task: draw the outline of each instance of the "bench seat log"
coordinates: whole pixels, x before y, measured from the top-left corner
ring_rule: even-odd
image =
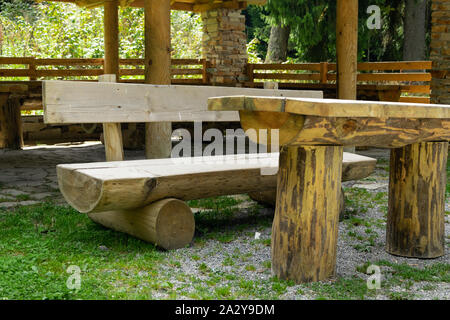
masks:
[[[223,195],[229,195],[263,191],[276,191],[276,173],[278,166],[278,153],[266,154],[230,155],[223,156],[159,159],[79,164],[62,164],[57,166],[58,181],[60,189],[66,200],[69,204],[82,213],[100,212],[111,210],[140,208],[159,200],[171,197],[183,200],[190,200]],[[343,181],[363,179],[373,172],[376,163],[376,159],[357,155],[345,153],[342,164],[343,176]],[[269,169],[273,175],[261,175],[262,168]]]
[[[450,133],[450,106],[403,103],[321,99],[236,96],[210,98],[208,104],[210,111],[239,111],[242,128],[279,129],[281,152],[276,201],[277,205],[272,234],[272,271],[282,278],[303,282],[322,280],[333,275],[335,263],[336,237],[333,230],[337,216],[335,205],[340,183],[333,174],[338,174],[338,168],[330,162],[330,158],[336,158],[343,146],[362,146],[392,148],[389,190],[389,212],[387,226],[387,251],[393,254],[410,257],[429,258],[444,255],[444,231],[446,163]],[[312,177],[324,178],[321,188],[317,184],[317,179]],[[304,195],[303,203],[298,201],[298,192]],[[327,197],[323,196],[324,190],[328,190]],[[316,159],[313,163],[306,159]],[[309,177],[311,183],[305,183]]]

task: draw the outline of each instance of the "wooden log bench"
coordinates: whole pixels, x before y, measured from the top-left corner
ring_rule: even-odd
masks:
[[[194,158],[162,159],[67,165],[58,165],[57,170],[60,189],[69,204],[81,212],[87,213],[91,219],[105,226],[128,233],[145,240],[153,242],[166,249],[178,248],[186,245],[192,240],[194,229],[193,213],[183,201],[221,195],[228,195],[244,193],[264,194],[266,199],[274,199],[276,191],[276,175],[261,175],[260,170],[267,166],[278,169],[278,154],[253,154]],[[247,92],[280,96],[321,96],[321,92],[304,92],[217,87],[172,86],[77,82],[45,81],[44,86],[44,118],[47,123],[104,123],[170,121],[239,121],[239,114],[235,111],[207,111],[207,98],[215,95]],[[349,154],[336,165],[346,173],[341,177],[345,180],[354,180],[366,177],[373,171],[376,160],[370,158]],[[105,134],[105,139],[110,139],[106,146],[120,146],[120,134],[113,138]]]
[[[387,220],[386,249],[391,254],[408,257],[431,258],[443,256],[445,247],[444,215],[445,210],[446,167],[450,134],[450,106],[380,102],[296,98],[256,97],[235,96],[209,99],[209,110],[220,111],[230,110],[239,111],[242,128],[255,127],[273,129],[278,128],[281,146],[277,187],[276,209],[272,232],[272,271],[281,278],[302,282],[319,281],[335,275],[338,228],[339,199],[342,173],[340,164],[342,160],[344,146],[367,146],[391,148],[388,216]]]
[[[246,193],[260,193],[267,194],[269,199],[275,198],[277,181],[276,174],[278,167],[278,153],[274,154],[247,154],[203,157],[159,159],[113,162],[57,165],[57,173],[60,190],[69,204],[82,213],[87,213],[92,220],[112,229],[130,234],[144,240],[155,243],[164,248],[171,249],[183,247],[192,241],[195,227],[193,214],[184,201],[224,195],[232,195]],[[348,153],[344,153],[342,165],[342,181],[363,179],[372,173],[376,163],[375,159]],[[261,172],[264,171],[273,173],[268,175]]]

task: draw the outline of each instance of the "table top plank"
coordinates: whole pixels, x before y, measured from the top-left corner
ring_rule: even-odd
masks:
[[[417,119],[450,119],[450,105],[407,103],[349,100],[305,98],[269,97],[255,96],[229,96],[227,97],[213,97],[208,100],[208,108],[212,111],[261,111],[284,112],[301,115],[325,117],[360,118],[394,118]]]

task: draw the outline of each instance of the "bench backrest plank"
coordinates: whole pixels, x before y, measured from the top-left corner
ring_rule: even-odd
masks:
[[[322,98],[322,92],[314,91],[279,90],[210,86],[154,85],[142,84],[106,83],[71,81],[43,81],[43,90],[44,120],[47,123],[58,124],[70,123],[145,122],[168,121],[172,122],[191,121],[239,121],[239,116],[237,112],[229,111],[212,112],[207,110],[207,100],[211,97],[229,95],[258,95],[265,96]]]

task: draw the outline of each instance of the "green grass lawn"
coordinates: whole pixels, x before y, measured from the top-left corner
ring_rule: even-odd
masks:
[[[269,232],[273,216],[260,214],[262,207],[244,197],[218,197],[189,202],[191,207],[200,208],[196,215],[197,230],[193,247],[184,250],[185,257],[175,251],[167,252],[127,235],[109,230],[95,224],[86,216],[66,206],[56,205],[50,202],[8,210],[0,209],[0,299],[158,299],[162,298],[227,299],[278,299],[290,291],[314,299],[358,299],[374,297],[375,293],[367,290],[365,270],[369,262],[356,268],[353,276],[320,283],[297,285],[288,281],[282,281],[270,275],[270,258],[256,263],[251,261],[255,251],[270,247],[270,235],[260,240],[254,240],[254,231]],[[387,192],[372,193],[358,188],[346,188],[347,206],[345,225],[347,232],[343,235],[355,243],[354,248],[361,254],[372,251],[377,244],[377,230],[384,228],[385,218],[369,218],[365,216],[368,210],[387,210]],[[400,286],[406,290],[417,282],[426,282],[425,290],[434,290],[437,284],[450,282],[450,263],[436,263],[421,269],[407,264],[381,260],[373,262],[384,268],[388,275],[384,282],[384,295],[392,299],[408,299],[414,297],[414,293],[391,292],[391,287]],[[208,259],[238,238],[251,248],[248,252],[233,251],[223,259],[222,268],[211,269]],[[82,277],[82,290],[69,289],[66,284],[72,274],[67,272],[70,266],[79,266]],[[194,266],[199,274],[194,275],[181,272],[181,265],[186,262]],[[212,242],[218,244],[205,256],[198,248],[210,247]],[[450,158],[447,167],[447,179],[450,178]],[[254,277],[250,278],[241,277],[246,272]],[[242,216],[242,205],[246,206],[246,214]],[[447,198],[450,194],[448,179],[447,188]]]

